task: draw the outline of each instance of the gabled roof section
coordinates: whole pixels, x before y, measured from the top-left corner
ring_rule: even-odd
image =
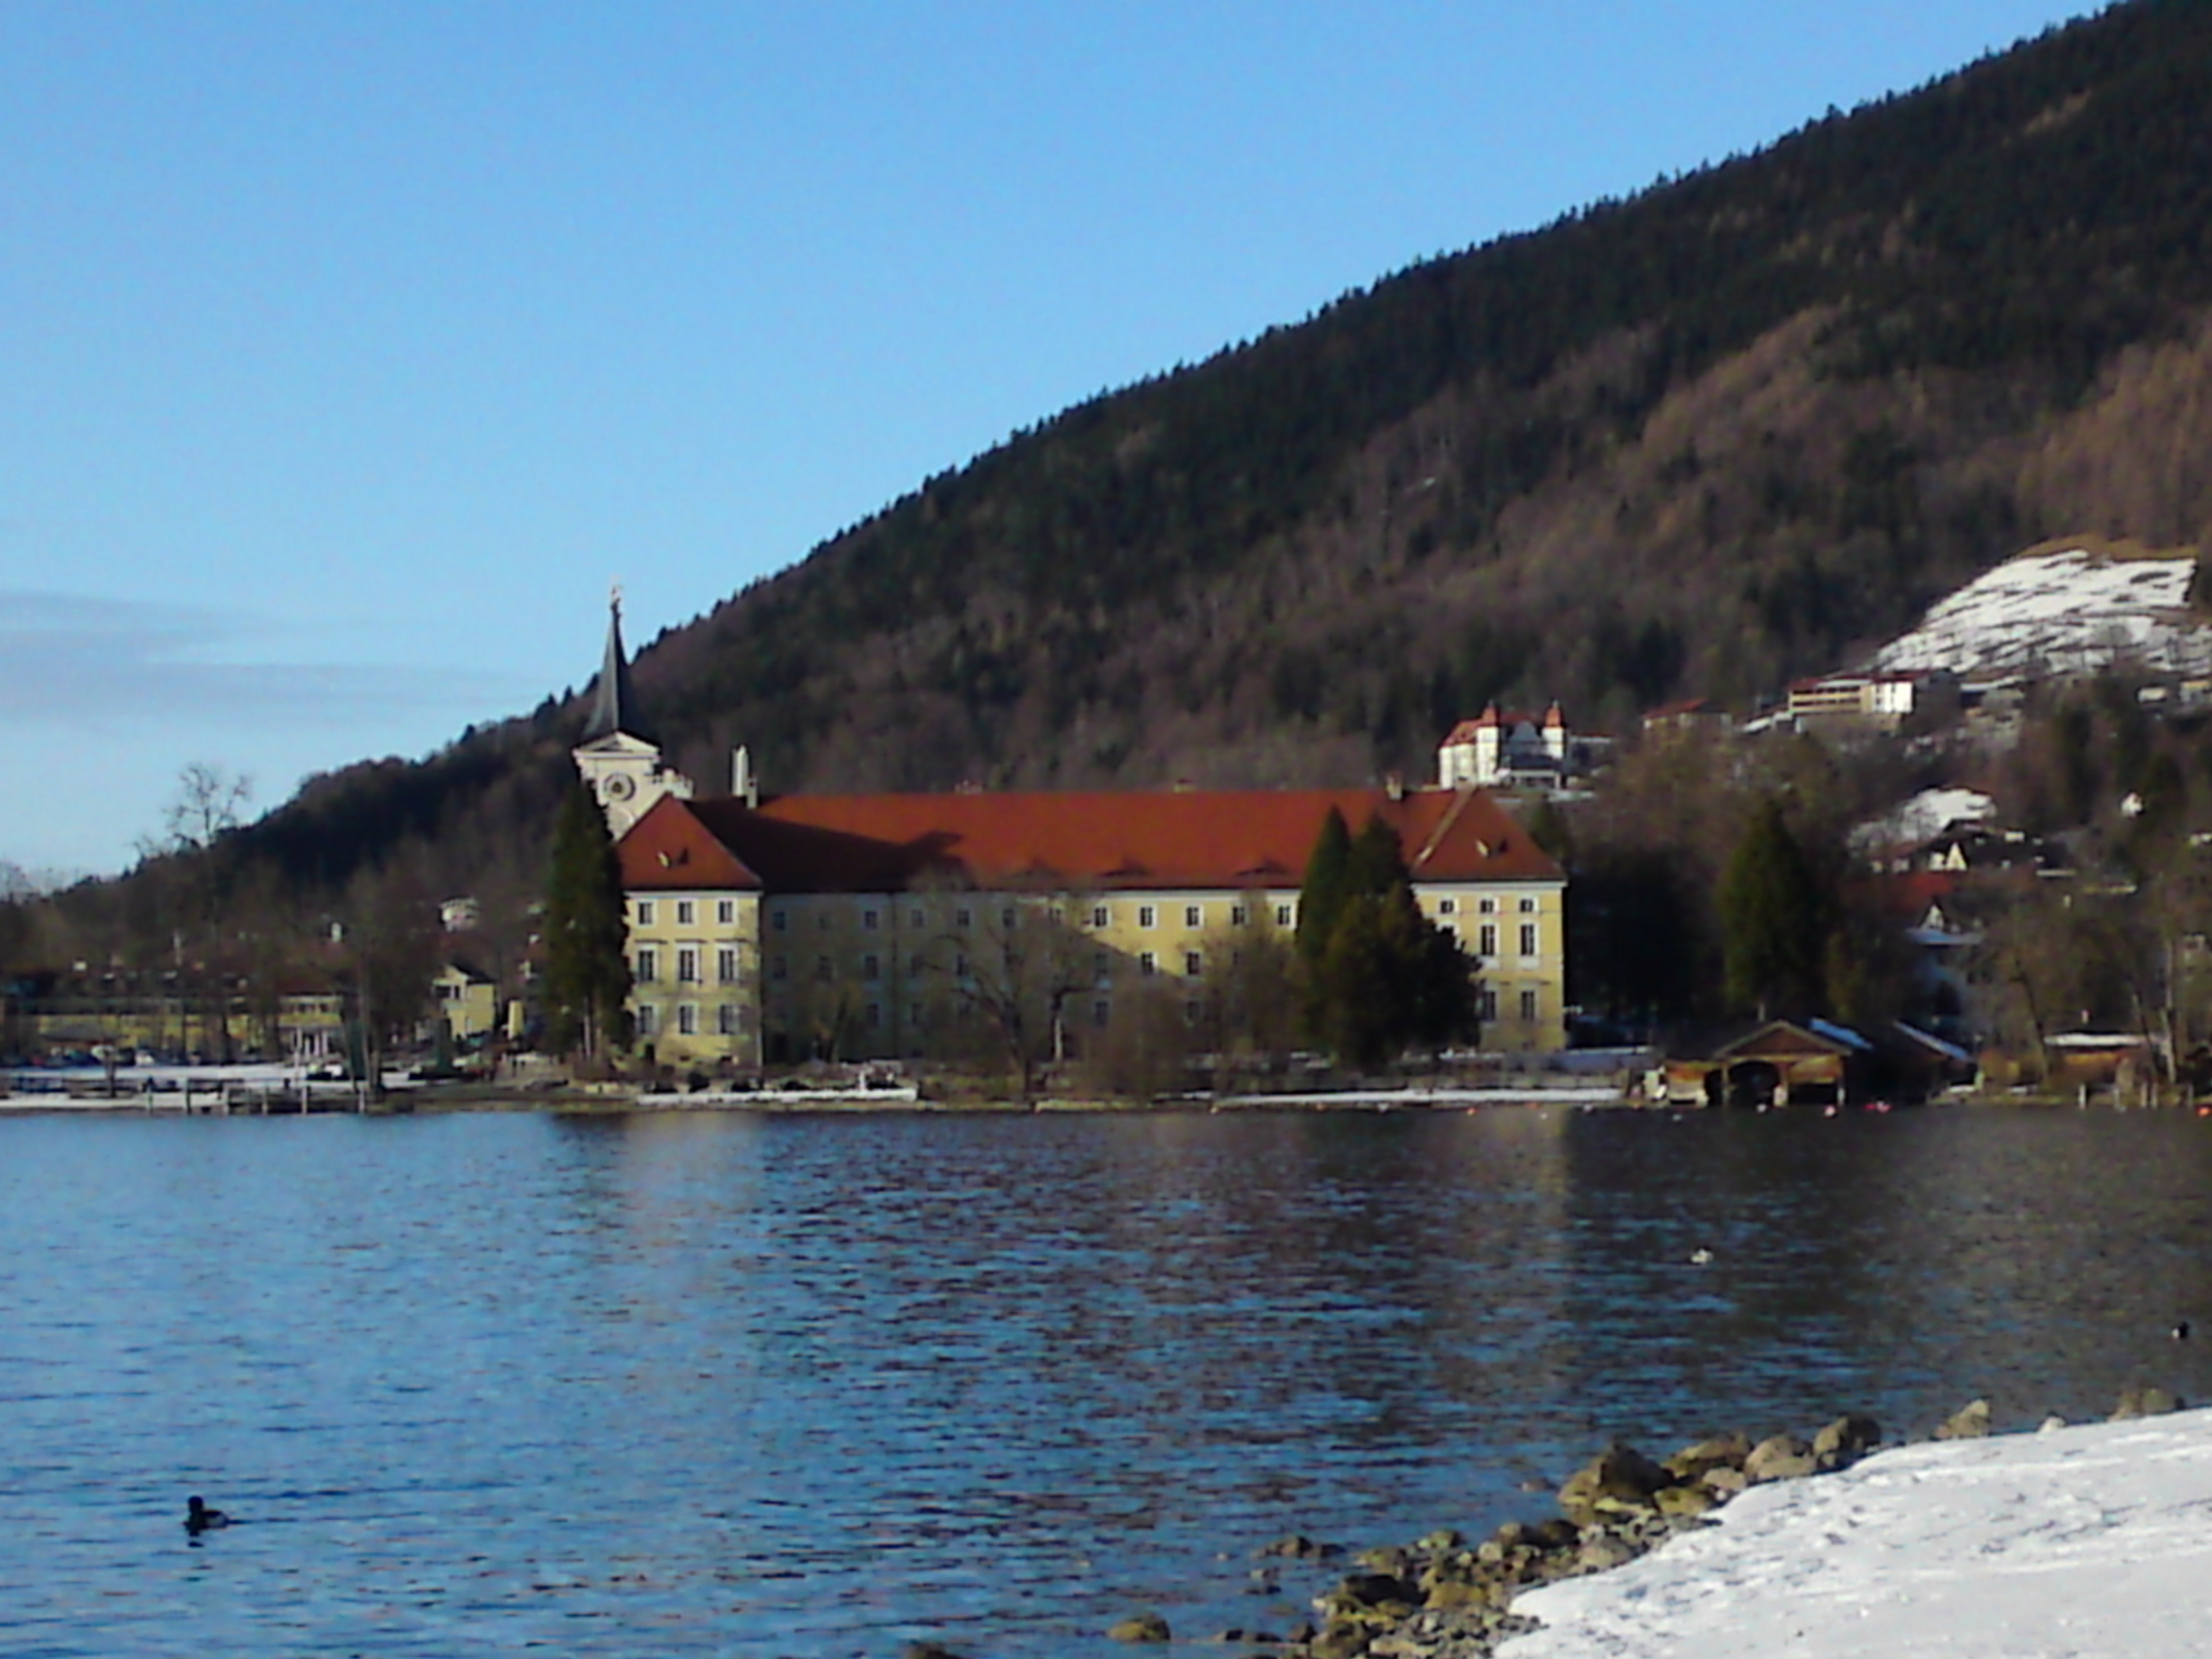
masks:
[[[659,798],[617,842],[617,853],[625,890],[760,890],[763,880],[695,812],[691,804],[675,795]]]
[[[1493,880],[1560,881],[1564,873],[1503,809],[1481,791],[1325,791],[1026,793],[782,797],[750,810],[733,797],[687,803],[684,810],[736,860],[771,891],[890,891],[935,884],[1006,889],[1044,885],[1064,890],[1224,890],[1296,885],[1330,808],[1335,807],[1355,834],[1373,817],[1395,830],[1417,884]],[[625,851],[663,809],[658,805],[624,841]]]
[[[581,737],[584,744],[619,732],[651,741],[651,735],[642,723],[641,715],[633,687],[621,633],[620,590],[611,597],[610,623],[602,667],[595,680],[592,708]]]
[[[1732,1042],[1723,1044],[1713,1051],[1716,1058],[1737,1059],[1789,1056],[1810,1053],[1846,1056],[1867,1046],[1862,1038],[1849,1042],[1790,1020],[1773,1019]]]

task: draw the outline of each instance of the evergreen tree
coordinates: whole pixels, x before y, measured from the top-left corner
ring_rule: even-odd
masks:
[[[1476,1041],[1480,1030],[1475,983],[1469,962],[1450,932],[1424,922],[1418,934],[1414,994],[1410,1011],[1409,1034],[1414,1042],[1431,1050],[1440,1050],[1455,1042]]]
[[[1328,950],[1331,937],[1345,900],[1352,892],[1352,843],[1342,814],[1332,805],[1312,848],[1301,888],[1296,941],[1300,959],[1310,970],[1317,968]]]
[[[1427,921],[1419,909],[1397,833],[1380,818],[1370,818],[1356,840],[1349,837],[1340,816],[1332,811],[1310,860],[1307,893],[1320,891],[1326,907],[1317,913],[1303,899],[1298,940],[1307,1026],[1314,1038],[1356,1066],[1374,1066],[1413,1044],[1437,1048],[1476,1033],[1474,988],[1468,961],[1452,935]]]
[[[1571,828],[1565,817],[1548,796],[1540,799],[1528,817],[1525,825],[1531,840],[1547,854],[1565,866],[1572,862],[1573,845]]]
[[[1389,894],[1394,888],[1409,884],[1410,878],[1397,832],[1378,817],[1370,817],[1352,845],[1349,862],[1349,886],[1352,892],[1379,896]]]
[[[1722,874],[1718,898],[1724,940],[1726,995],[1731,1006],[1766,1015],[1771,1011],[1807,1013],[1822,1006],[1826,908],[1811,866],[1787,823],[1779,801],[1770,797],[1757,811]]]
[[[1352,895],[1342,906],[1319,968],[1316,1030],[1332,1052],[1357,1066],[1370,1067],[1389,1058],[1397,1045],[1395,963],[1384,927],[1382,904],[1374,895]]]
[[[631,986],[620,866],[604,817],[589,789],[578,778],[566,794],[555,832],[546,895],[544,994],[550,1046],[558,1053],[598,1060],[626,1041],[625,1000]]]

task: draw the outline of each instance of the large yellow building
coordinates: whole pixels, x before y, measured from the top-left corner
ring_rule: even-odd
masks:
[[[1054,1017],[1073,1034],[1106,1029],[1133,994],[1181,996],[1193,1017],[1243,928],[1294,929],[1304,867],[1332,808],[1355,835],[1371,819],[1395,832],[1422,910],[1458,939],[1477,975],[1485,1048],[1535,1053],[1565,1046],[1565,873],[1486,792],[1473,787],[1224,792],[1193,791],[756,797],[741,750],[732,796],[698,799],[636,731],[617,632],[577,763],[615,826],[629,915],[635,1031],[665,1062],[745,1067],[804,1057],[830,1039],[845,1057],[919,1055],[1000,977],[1051,978]]]

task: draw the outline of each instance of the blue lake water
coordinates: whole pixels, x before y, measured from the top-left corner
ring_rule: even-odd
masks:
[[[1184,1635],[1295,1625],[1323,1575],[1293,1565],[1276,1596],[1252,1593],[1253,1549],[1293,1529],[1358,1546],[1551,1512],[1518,1481],[1560,1476],[1614,1434],[1660,1451],[1715,1428],[1808,1431],[1848,1408],[1917,1434],[1972,1395],[1992,1395],[2001,1424],[2103,1414],[2122,1386],[2148,1380],[2203,1398],[2212,1342],[2212,1123],[2187,1116],[1948,1109],[1878,1116],[1643,1115],[1549,1108],[1422,1114],[178,1119],[27,1117],[0,1121],[0,1652],[29,1655],[876,1655],[925,1637],[985,1656],[1104,1654],[1112,1619],[1156,1607]],[[179,1524],[191,1492],[241,1522],[194,1543]]]

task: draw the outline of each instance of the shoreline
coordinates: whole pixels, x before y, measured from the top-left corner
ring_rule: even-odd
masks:
[[[913,1086],[873,1089],[653,1090],[626,1085],[387,1081],[383,1096],[362,1109],[351,1083],[217,1081],[204,1077],[191,1084],[106,1091],[103,1083],[0,1094],[0,1115],[428,1115],[475,1112],[539,1112],[590,1115],[700,1114],[1020,1115],[1104,1113],[1152,1115],[1302,1111],[1442,1113],[1521,1107],[1553,1107],[1683,1116],[1769,1115],[1767,1109],[1651,1104],[1612,1085],[1421,1087],[1176,1096],[1155,1099],[1045,1094],[1029,1100],[964,1091],[933,1095]],[[1984,1093],[1893,1109],[1909,1112],[1957,1105],[2074,1110],[2091,1109],[2075,1099]],[[1850,1117],[1887,1113],[1889,1107],[1808,1107],[1772,1109],[1774,1115]],[[2191,1103],[2127,1109],[2094,1103],[2104,1109],[2212,1117],[2212,1105]]]
[[[368,1114],[537,1111],[589,1114],[750,1113],[767,1115],[799,1112],[1040,1114],[1061,1113],[1178,1114],[1297,1110],[1367,1112],[1471,1110],[1484,1107],[1560,1105],[1579,1109],[1637,1109],[1617,1086],[1575,1083],[1550,1087],[1419,1087],[1177,1096],[1156,1099],[1045,1094],[1030,1099],[963,1091],[932,1097],[915,1084],[872,1088],[770,1087],[749,1090],[672,1091],[601,1084],[418,1082],[391,1079]],[[196,1077],[143,1080],[133,1089],[120,1077],[111,1094],[104,1079],[58,1077],[56,1087],[0,1095],[0,1114],[116,1114],[138,1115],[352,1115],[361,1110],[352,1084],[260,1076],[222,1078],[203,1072]]]
[[[1294,1534],[1260,1548],[1254,1577],[1268,1581],[1291,1563],[1339,1564],[1333,1585],[1312,1596],[1313,1618],[1285,1632],[1253,1629],[1174,1633],[1158,1613],[1136,1613],[1104,1632],[1121,1642],[1198,1641],[1296,1659],[1547,1659],[1554,1654],[1627,1650],[1616,1645],[1583,1650],[1590,1632],[1541,1617],[1561,1607],[1584,1619],[1601,1602],[1608,1635],[1642,1616],[1640,1585],[1607,1597],[1596,1586],[1636,1564],[1650,1562],[1674,1540],[1699,1538],[1723,1549],[1745,1535],[1731,1527],[1759,1506],[1732,1507],[1746,1493],[1764,1493],[1763,1504],[1812,1504],[1835,1490],[1827,1479],[1904,1455],[2032,1444],[2058,1431],[2142,1424],[2190,1413],[2185,1402],[2159,1387],[2128,1388],[2109,1418],[2073,1425],[2049,1418],[2037,1429],[1992,1433],[1989,1401],[1974,1400],[1923,1438],[1887,1442],[1877,1422],[1859,1413],[1838,1417],[1808,1438],[1785,1432],[1756,1442],[1737,1431],[1690,1443],[1660,1462],[1617,1442],[1571,1474],[1554,1493],[1558,1515],[1539,1521],[1510,1521],[1479,1542],[1444,1528],[1409,1542],[1350,1553]]]

